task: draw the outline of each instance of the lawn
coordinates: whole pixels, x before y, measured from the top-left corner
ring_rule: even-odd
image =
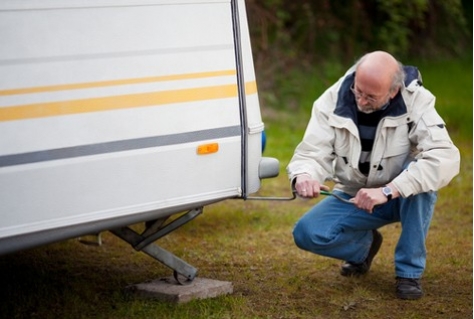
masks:
[[[423,280],[425,297],[416,301],[397,300],[394,293],[394,272],[393,253],[400,231],[399,225],[395,224],[381,228],[384,242],[369,274],[361,278],[346,278],[339,275],[340,262],[301,251],[294,246],[291,233],[294,222],[318,200],[297,200],[286,202],[230,200],[204,208],[204,213],[192,222],[160,240],[159,244],[199,269],[199,277],[230,281],[234,284],[234,294],[207,300],[198,300],[179,305],[150,300],[143,300],[125,292],[128,285],[171,275],[170,270],[147,256],[136,251],[109,233],[104,233],[102,247],[81,244],[75,239],[0,257],[0,317],[5,318],[473,318],[472,294],[472,206],[472,60],[430,64],[423,62],[421,67],[425,84],[438,98],[438,110],[446,119],[454,141],[462,153],[461,173],[441,192],[428,238],[428,264]],[[280,177],[264,181],[259,195],[288,196],[290,191],[284,169],[304,131],[312,101],[324,86],[316,76],[298,74],[291,84],[304,83],[284,97],[284,101],[292,101],[292,111],[288,113],[284,104],[274,108],[263,107],[263,114],[268,140],[265,156],[278,157],[282,166]]]

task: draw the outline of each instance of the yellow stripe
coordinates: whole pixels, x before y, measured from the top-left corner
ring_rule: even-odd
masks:
[[[84,83],[80,83],[60,85],[36,87],[25,88],[4,90],[0,90],[0,96],[48,92],[91,88],[112,86],[137,84],[144,83],[168,81],[182,80],[191,79],[212,77],[225,76],[231,76],[236,74],[236,70],[223,70],[221,71],[207,72],[183,74],[172,75],[153,77],[115,80]]]
[[[4,108],[0,108],[0,121],[8,121],[35,118],[65,115],[94,112],[139,107],[153,106],[167,104],[228,98],[237,96],[237,87],[234,83],[230,85],[226,85],[167,91],[125,95],[66,101],[25,105]],[[245,83],[246,95],[257,93],[256,81]]]
[[[251,95],[257,93],[257,85],[256,81],[251,81],[253,82],[246,82],[245,85],[245,94],[247,95]]]

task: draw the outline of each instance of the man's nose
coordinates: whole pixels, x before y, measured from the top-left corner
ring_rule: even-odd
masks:
[[[358,99],[358,104],[363,106],[367,106],[371,104],[370,103],[366,97],[362,96],[361,95]]]

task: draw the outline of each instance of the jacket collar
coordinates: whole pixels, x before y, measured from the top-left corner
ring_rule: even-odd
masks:
[[[354,82],[355,76],[355,71],[347,76],[343,81],[338,92],[338,96],[335,109],[334,114],[342,117],[351,119],[355,123],[357,123],[357,107],[354,95],[350,89],[350,88]],[[407,113],[407,108],[404,101],[400,90],[395,97],[389,101],[389,106],[382,112],[382,117],[397,117],[403,115]]]

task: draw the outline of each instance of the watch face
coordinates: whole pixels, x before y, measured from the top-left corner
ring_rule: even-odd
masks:
[[[391,188],[386,186],[387,187],[383,187],[382,191],[385,196],[390,196],[392,195],[392,191]]]

